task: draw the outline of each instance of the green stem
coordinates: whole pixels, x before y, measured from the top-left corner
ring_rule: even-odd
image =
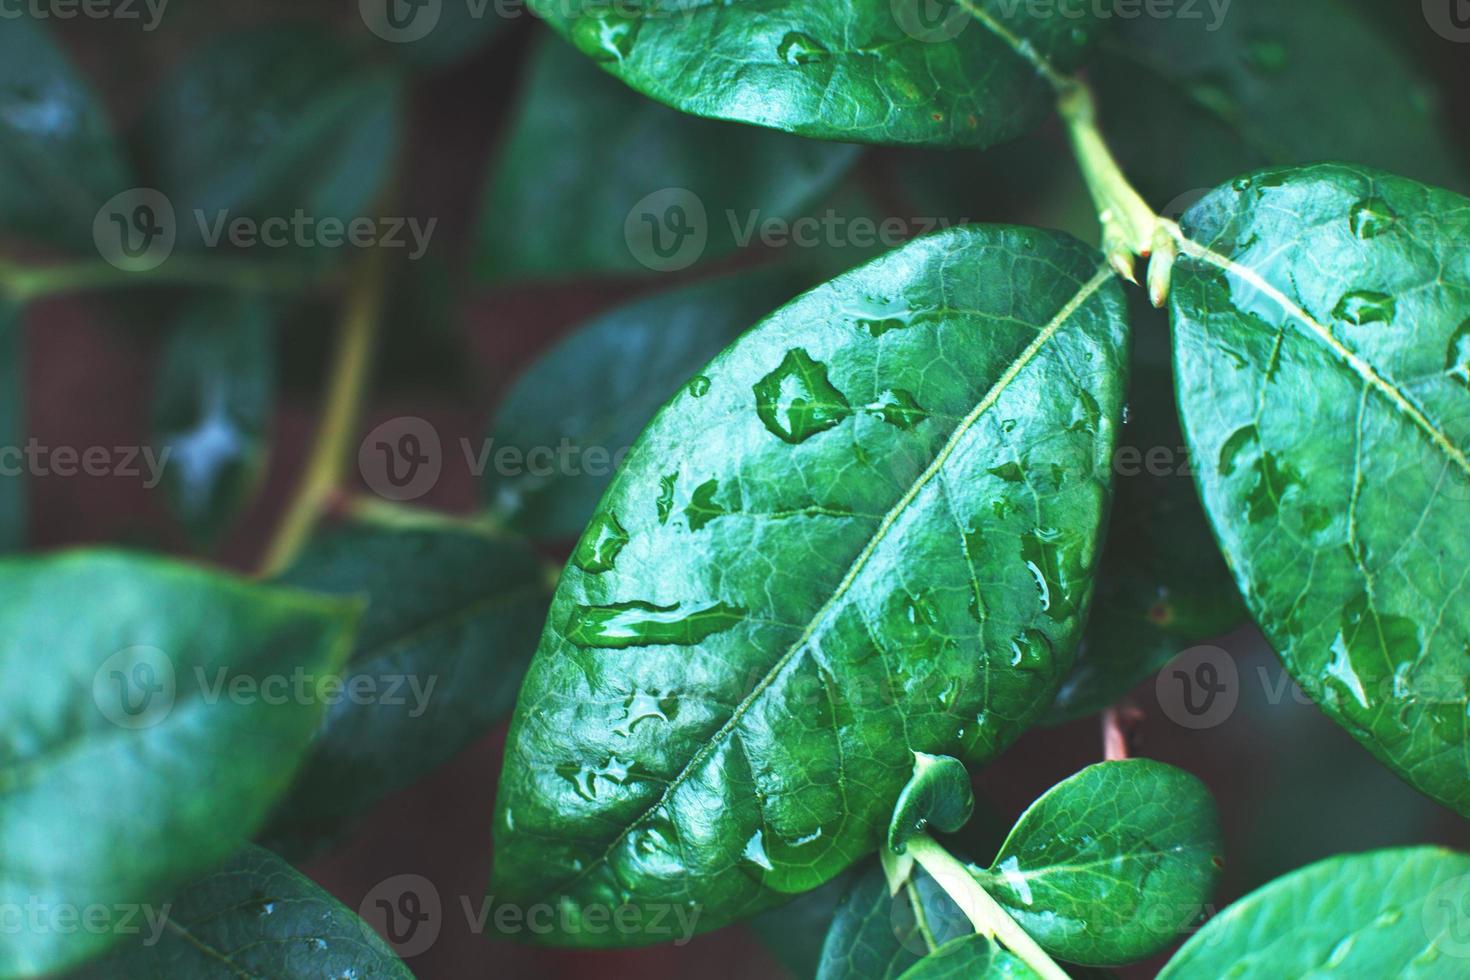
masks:
[[[100,259],[66,262],[53,265],[33,267],[0,260],[0,293],[20,302],[26,302],[62,293],[111,288],[167,285],[182,286],[212,286],[247,292],[294,291],[310,285],[322,278],[312,270],[276,264],[269,265],[215,257],[175,256],[153,269],[136,271],[118,268]]]
[[[327,396],[307,470],[266,552],[259,572],[263,576],[271,576],[285,569],[300,551],[324,509],[337,490],[351,454],[382,312],[386,282],[384,249],[372,248],[360,258],[353,272],[328,385]]]
[[[979,933],[997,939],[1045,980],[1069,980],[1068,976],[1057,964],[982,886],[963,864],[927,835],[919,835],[909,841],[907,847],[918,863],[939,884],[970,920]]]

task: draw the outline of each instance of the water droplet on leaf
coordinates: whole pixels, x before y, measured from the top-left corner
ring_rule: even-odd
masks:
[[[829,381],[826,365],[816,361],[803,349],[796,349],[789,352],[778,367],[753,386],[756,398],[757,413],[768,430],[788,443],[797,444],[819,433],[835,427],[851,415],[851,404]]]

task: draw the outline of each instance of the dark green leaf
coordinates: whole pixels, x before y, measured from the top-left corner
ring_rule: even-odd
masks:
[[[1106,44],[1096,72],[1105,126],[1129,177],[1161,207],[1180,195],[1213,187],[1240,173],[1270,164],[1304,164],[1337,158],[1384,168],[1440,184],[1463,183],[1466,170],[1438,109],[1436,92],[1429,78],[1387,34],[1341,0],[1234,0],[1219,13],[1198,17],[1141,17],[1120,23],[1115,43]]]
[[[268,851],[248,845],[221,867],[190,882],[163,907],[159,931],[125,939],[103,958],[79,971],[72,980],[153,980],[166,977],[193,980],[239,980],[246,977],[268,977],[274,980],[413,980],[412,974],[367,924],[320,887]]]
[[[544,278],[673,270],[759,244],[762,222],[789,221],[803,214],[840,179],[857,157],[857,147],[817,143],[782,134],[692,118],[652,102],[611,79],[559,39],[547,36],[532,54],[514,124],[500,155],[480,225],[479,273],[485,279]]]
[[[23,385],[25,346],[23,309],[0,295],[0,553],[18,550],[24,547],[27,538],[28,518],[27,484],[19,452],[25,440],[25,389]]]
[[[818,138],[874,143],[982,147],[1017,136],[1050,112],[1053,92],[1035,63],[1066,73],[1082,61],[1102,21],[1085,0],[1062,0],[1043,15],[1034,14],[1035,5],[1001,0],[976,0],[940,5],[884,0],[772,0],[751,11],[747,5],[703,4],[631,6],[602,0],[530,0],[530,7],[608,71],[658,101],[695,115],[752,123]]]
[[[1159,973],[1160,980],[1194,980],[1201,977],[1230,977],[1236,980],[1260,980],[1327,975],[1346,977],[1393,977],[1402,980],[1453,980],[1464,975],[1470,944],[1466,939],[1465,919],[1470,907],[1470,857],[1435,847],[1378,851],[1328,859],[1275,880],[1230,906],[1192,937]]]
[[[1039,976],[1026,963],[985,936],[974,934],[964,938],[953,940],[931,953],[901,975],[902,980],[974,980],[979,977],[988,980],[1033,980]]]
[[[789,903],[756,916],[746,924],[783,967],[799,980],[808,980],[816,975],[821,958],[824,940],[840,902],[855,876],[848,872],[834,878],[819,888],[796,897]]]
[[[1470,680],[1470,604],[1463,600],[1470,504],[1470,269],[1462,259],[1470,242],[1470,200],[1363,167],[1323,166],[1262,172],[1214,192],[1185,218],[1190,243],[1176,272],[1173,303],[1179,399],[1205,506],[1249,608],[1303,690],[1385,763],[1438,802],[1470,815],[1466,682]]]
[[[1075,668],[1064,682],[1048,721],[1060,722],[1103,710],[1184,650],[1227,632],[1248,617],[1203,513],[1191,474],[1192,466],[1179,425],[1170,368],[1168,323],[1144,301],[1130,305],[1135,329],[1128,410],[1114,466],[1116,494],[1092,610]]]
[[[854,878],[832,918],[822,949],[816,980],[893,980],[938,946],[973,932],[970,922],[931,877],[917,867],[913,869],[911,883],[893,895],[881,865],[873,859]]]
[[[561,903],[566,926],[546,941],[639,943],[662,938],[649,932],[612,938],[581,929],[577,912],[631,901],[636,909],[701,907],[700,929],[712,928],[819,885],[880,844],[917,749],[982,763],[996,755],[1044,711],[1071,662],[1088,602],[1126,369],[1124,301],[1097,253],[1058,233],[975,225],[928,237],[802,296],[748,332],[669,402],[639,439],[565,571],[513,722],[498,802],[494,890],[502,901]]]
[[[582,532],[612,477],[614,466],[657,410],[705,364],[761,316],[790,299],[801,289],[801,276],[790,270],[773,269],[715,279],[633,302],[599,316],[569,335],[523,374],[498,411],[488,448],[487,489],[493,503],[519,531],[539,538],[570,538]],[[564,464],[554,460],[565,446]]]
[[[368,601],[353,653],[343,673],[349,695],[331,707],[308,761],[269,829],[271,842],[292,851],[306,850],[337,833],[379,799],[410,784],[453,756],[509,712],[545,619],[549,591],[536,556],[518,542],[427,517],[399,528],[355,523],[321,534],[280,578],[281,583],[326,594],[364,596]]]
[[[1201,914],[1215,887],[1222,861],[1222,841],[1214,801],[1202,783],[1186,772],[1151,760],[1139,759],[1093,765],[1053,787],[1024,812],[988,870],[977,874],[983,886],[1044,949],[1060,958],[1088,965],[1123,965],[1158,953]]]
[[[271,311],[262,300],[244,295],[220,295],[191,302],[179,315],[162,354],[153,408],[153,428],[157,442],[169,455],[162,479],[179,519],[201,542],[212,543],[249,497],[260,477],[265,459],[265,443],[274,397],[274,338]]]
[[[7,678],[29,678],[0,692],[4,737],[0,745],[0,902],[11,908],[79,909],[163,902],[178,885],[226,860],[251,835],[287,785],[324,712],[319,686],[335,675],[348,655],[355,605],[240,581],[159,560],[108,553],[74,553],[45,560],[0,560],[0,669]],[[97,954],[118,938],[117,931],[41,927],[10,934],[0,949],[0,976],[31,975],[60,969]]]
[[[180,244],[208,244],[217,233],[224,244],[229,242],[229,221],[283,219],[290,225],[261,229],[291,242],[323,243],[322,220],[343,221],[370,214],[374,199],[390,175],[401,129],[401,81],[392,71],[364,64],[349,47],[331,36],[311,28],[278,26],[225,34],[194,54],[162,86],[139,126],[138,139],[152,181],[174,206]],[[300,210],[303,223],[299,232],[293,219]]]
[[[93,222],[101,205],[133,183],[105,111],[91,85],[70,62],[44,25],[15,9],[7,16],[0,37],[0,236],[23,236],[78,250],[93,248]]]
[[[969,774],[963,763],[952,757],[915,752],[913,775],[901,791],[888,828],[887,845],[891,851],[901,852],[909,838],[932,827],[937,831],[948,833],[958,831],[972,815],[975,801]]]

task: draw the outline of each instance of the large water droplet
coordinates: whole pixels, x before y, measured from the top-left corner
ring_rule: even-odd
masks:
[[[910,430],[928,417],[926,410],[922,408],[913,394],[903,389],[894,389],[885,392],[875,404],[869,407],[869,411],[881,418],[887,423],[904,430]]]
[[[713,520],[739,511],[742,507],[738,501],[727,505],[717,502],[715,498],[719,485],[717,480],[711,479],[702,484],[695,489],[684,512],[689,528],[693,531],[700,530]]]
[[[1032,671],[1044,671],[1050,669],[1053,661],[1053,651],[1050,640],[1044,633],[1035,629],[1028,629],[1011,640],[1012,657],[1009,665],[1018,669]]]
[[[620,525],[615,516],[609,512],[598,513],[589,525],[573,555],[573,563],[583,571],[592,574],[601,574],[613,568],[618,555],[630,539],[628,534]]]
[[[1026,479],[1025,469],[1017,462],[1012,461],[999,466],[987,469],[990,474],[1011,483],[1023,483]]]
[[[1070,600],[1071,580],[1070,557],[1063,548],[1063,535],[1055,528],[1036,528],[1021,536],[1022,557],[1037,586],[1042,610],[1055,620],[1062,621],[1071,616],[1075,608]]]
[[[796,349],[789,352],[778,367],[753,386],[758,414],[768,430],[788,443],[797,444],[819,433],[835,427],[851,415],[851,404],[829,381],[826,366],[816,361],[803,349]]]
[[[1096,433],[1102,418],[1102,412],[1095,398],[1088,391],[1079,389],[1076,393],[1078,398],[1072,409],[1072,416],[1068,426],[1069,431],[1078,432]]]
[[[696,398],[700,398],[708,393],[712,385],[711,379],[704,375],[696,375],[688,384],[688,389],[691,395]]]
[[[774,866],[765,849],[762,830],[757,830],[747,842],[742,852],[742,858],[747,861],[766,871],[774,871]]]
[[[1220,474],[1224,477],[1232,476],[1235,472],[1242,456],[1248,452],[1253,453],[1259,451],[1259,441],[1258,430],[1253,424],[1237,430],[1228,438],[1221,448],[1218,466]]]
[[[623,716],[618,726],[613,729],[614,733],[626,737],[631,737],[641,722],[652,719],[667,722],[677,714],[678,700],[675,695],[661,695],[645,691],[636,691],[625,700]]]
[[[1470,387],[1470,319],[1467,319],[1451,337],[1446,356],[1446,372],[1466,387]]]
[[[861,318],[856,321],[857,325],[867,330],[873,338],[877,338],[891,331],[905,328],[910,325],[908,321],[900,318],[888,317],[889,318],[873,319]]]
[[[587,56],[600,63],[620,62],[628,57],[642,25],[641,11],[619,9],[620,4],[586,9],[571,25],[571,42]]]
[[[1350,212],[1349,219],[1351,230],[1358,237],[1365,240],[1377,237],[1392,229],[1397,222],[1397,215],[1387,203],[1380,198],[1375,197],[1363,200],[1354,205]]]
[[[813,37],[803,32],[791,31],[784,36],[778,45],[777,54],[780,60],[790,65],[806,65],[820,62],[826,59],[830,53],[828,49]]]
[[[1334,309],[1333,317],[1357,325],[1364,325],[1377,322],[1389,323],[1393,320],[1396,310],[1396,301],[1389,295],[1374,290],[1355,290],[1344,295]]]
[[[678,473],[669,473],[660,478],[660,492],[656,502],[656,510],[660,524],[666,524],[672,512],[675,492],[678,477]]]
[[[733,628],[745,617],[747,611],[723,602],[685,613],[680,605],[658,606],[645,602],[634,601],[604,606],[578,606],[574,609],[566,630],[567,639],[581,647],[618,649],[649,645],[693,645],[712,635]]]

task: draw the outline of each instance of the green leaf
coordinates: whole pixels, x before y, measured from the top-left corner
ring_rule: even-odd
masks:
[[[1106,129],[1126,173],[1160,208],[1182,193],[1213,187],[1243,172],[1273,164],[1306,164],[1324,160],[1350,160],[1449,186],[1463,185],[1467,169],[1437,103],[1437,92],[1427,73],[1382,30],[1342,0],[1233,0],[1218,17],[1140,17],[1119,23],[1098,61],[1096,76]]]
[[[1102,23],[1093,6],[1079,0],[1063,0],[1044,17],[1028,12],[1035,6],[1002,0],[967,0],[940,8],[886,0],[770,0],[754,11],[742,6],[699,4],[630,6],[601,0],[530,0],[530,7],[610,73],[651,98],[694,115],[751,123],[817,138],[869,143],[984,147],[1015,137],[1049,114],[1053,93],[1037,64],[1065,73],[1080,64]]]
[[[1187,243],[1175,276],[1173,307],[1179,401],[1205,507],[1252,614],[1303,690],[1381,760],[1425,794],[1470,815],[1466,685],[1470,675],[1470,605],[1462,600],[1470,485],[1470,271],[1460,259],[1470,243],[1470,200],[1367,168],[1324,165],[1260,172],[1216,191],[1186,216]]]
[[[1072,660],[1088,602],[1126,366],[1123,296],[1096,252],[1059,233],[975,225],[924,238],[798,298],[742,336],[667,404],[644,433],[607,493],[563,577],[514,719],[498,801],[494,892],[501,901],[560,903],[564,926],[545,942],[634,944],[664,938],[649,932],[615,936],[581,928],[579,912],[629,901],[638,909],[699,907],[701,929],[712,928],[819,885],[880,845],[917,750],[982,762],[994,757],[1044,711]]]
[[[0,450],[12,447],[18,452],[25,441],[26,432],[24,375],[25,341],[25,324],[23,308],[0,296]],[[26,545],[28,525],[27,484],[20,458],[0,452],[0,553],[19,550]]]
[[[887,847],[892,851],[901,853],[907,840],[915,834],[924,832],[931,827],[940,832],[952,833],[963,827],[973,813],[975,801],[969,774],[963,763],[953,757],[914,752],[914,774],[902,789],[890,821],[887,836]]]
[[[821,958],[824,940],[837,909],[854,876],[847,873],[836,877],[819,888],[796,897],[789,903],[756,916],[748,921],[748,927],[779,963],[793,976],[805,980],[816,975]]]
[[[990,980],[1033,980],[1039,976],[1023,961],[986,936],[974,934],[954,940],[935,950],[901,975],[902,980],[973,980],[979,976]]]
[[[1103,710],[1188,648],[1225,633],[1247,620],[1247,613],[1213,538],[1192,479],[1192,464],[1178,420],[1169,361],[1168,322],[1138,294],[1130,309],[1135,329],[1127,418],[1115,459],[1115,499],[1091,614],[1075,668],[1063,684],[1047,722],[1058,723]]]
[[[692,118],[647,100],[607,76],[557,37],[545,36],[528,64],[512,128],[501,151],[480,223],[479,273],[483,279],[555,278],[677,270],[745,248],[759,248],[762,223],[799,217],[837,183],[858,157],[857,147],[816,143],[781,134]]]
[[[105,111],[91,84],[76,70],[46,27],[28,15],[8,16],[0,36],[0,236],[23,236],[78,250],[93,249],[92,228],[98,209],[109,199],[134,183]]]
[[[318,684],[335,675],[348,653],[356,606],[240,581],[166,561],[101,552],[77,552],[45,560],[0,560],[0,672],[29,680],[0,690],[5,739],[0,748],[0,902],[9,907],[62,910],[162,902],[178,885],[226,860],[254,832],[287,785],[324,712]],[[10,934],[0,949],[0,976],[29,975],[57,970],[98,954],[119,937],[116,932],[43,927]]]
[[[1059,958],[1088,965],[1120,965],[1144,959],[1166,948],[1182,930],[1197,919],[1214,891],[1222,861],[1222,843],[1215,803],[1202,783],[1186,772],[1153,760],[1138,759],[1093,765],[1056,785],[1025,810],[988,870],[976,873],[982,885],[1045,950]]]
[[[348,694],[331,706],[308,760],[268,830],[272,844],[293,852],[307,850],[335,835],[384,796],[407,786],[445,762],[508,714],[545,619],[548,596],[539,560],[524,544],[428,517],[396,528],[356,522],[316,536],[279,582],[326,595],[363,596],[368,600],[352,654],[342,674]]]
[[[1470,953],[1463,924],[1470,904],[1470,857],[1436,847],[1385,850],[1327,859],[1273,881],[1230,906],[1186,942],[1159,974],[1160,980],[1193,980],[1198,977],[1231,977],[1240,980],[1267,980],[1328,974],[1346,977],[1395,977],[1404,980],[1463,977],[1465,959]]]
[[[238,980],[243,977],[269,977],[275,980],[320,980],[327,977],[366,980],[413,980],[413,975],[367,924],[320,887],[268,851],[249,844],[224,865],[188,883],[158,911],[163,921],[147,923],[137,939],[127,939],[98,961],[77,972],[71,980],[152,980],[163,976],[195,980]]]
[[[777,268],[715,279],[632,302],[594,318],[567,336],[523,374],[501,404],[492,428],[486,482],[489,499],[517,530],[537,538],[572,538],[585,528],[612,477],[614,467],[661,405],[754,321],[800,292],[803,278],[793,271]],[[554,455],[566,446],[565,464],[556,465]]]
[[[879,862],[870,860],[852,882],[834,913],[822,949],[816,980],[893,980],[939,946],[972,933],[971,923],[932,878],[921,869],[914,868],[910,885],[894,896]],[[915,901],[923,915],[915,914]]]
[[[198,541],[212,544],[247,500],[262,474],[274,396],[274,325],[269,307],[261,299],[243,295],[217,295],[191,301],[181,312],[163,349],[154,398],[152,423],[156,441],[169,455],[162,479],[176,514]]]
[[[292,244],[324,242],[323,219],[343,221],[370,214],[376,197],[389,177],[402,126],[401,80],[395,72],[363,63],[350,47],[314,27],[276,26],[224,34],[192,55],[162,86],[138,127],[137,141],[150,178],[175,209],[180,245],[208,245],[215,234],[227,245],[231,220],[244,217],[260,222],[280,218],[293,224],[271,230]],[[306,223],[298,233],[293,220],[298,210]]]

